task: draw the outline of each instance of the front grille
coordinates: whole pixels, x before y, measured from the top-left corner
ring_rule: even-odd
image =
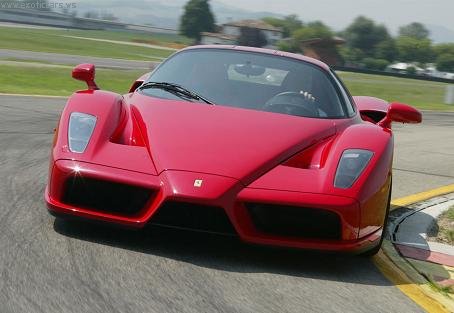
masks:
[[[264,233],[274,235],[281,236],[298,237],[310,239],[325,239],[336,240],[341,239],[341,224],[339,216],[335,213],[330,211],[321,209],[270,204],[250,203],[246,203],[246,207],[257,230]]]
[[[64,195],[62,201],[67,204],[78,207],[99,211],[114,213],[122,215],[134,215],[143,209],[153,194],[152,190],[141,187],[108,181],[89,178],[76,176],[68,179],[65,184]]]
[[[168,201],[162,205],[151,219],[151,223],[173,227],[183,228],[211,232],[229,234],[236,234],[235,230],[223,208],[190,203],[182,202]]]

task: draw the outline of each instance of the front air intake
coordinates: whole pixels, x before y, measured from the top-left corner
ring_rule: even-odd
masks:
[[[214,206],[208,206],[199,204],[173,201],[168,201],[162,205],[151,219],[151,223],[165,226],[203,231],[216,233],[229,234],[236,234],[235,230],[223,208]]]
[[[257,230],[263,233],[277,236],[296,237],[310,239],[337,240],[341,239],[341,224],[339,216],[335,213],[331,211],[322,209],[290,206],[275,204],[246,203],[246,207]]]
[[[86,209],[111,213],[128,216],[136,214],[144,208],[152,196],[153,191],[149,189],[137,186],[97,179],[76,176],[68,179],[65,184],[64,193],[62,201],[69,205]]]

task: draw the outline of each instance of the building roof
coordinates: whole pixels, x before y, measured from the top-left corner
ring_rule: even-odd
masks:
[[[305,46],[321,44],[322,43],[330,43],[338,45],[343,44],[347,41],[346,40],[340,37],[334,36],[330,38],[314,38],[301,41],[301,45]]]
[[[246,27],[254,28],[264,30],[268,30],[280,32],[284,32],[281,28],[275,27],[261,20],[257,20],[247,19],[246,20],[242,20],[229,22],[224,24],[224,26]]]
[[[221,33],[203,32],[202,31],[201,36],[212,37],[227,40],[236,40],[236,37],[234,36]]]

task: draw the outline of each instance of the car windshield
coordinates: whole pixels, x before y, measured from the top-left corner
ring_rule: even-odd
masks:
[[[300,116],[318,118],[342,118],[347,116],[344,100],[336,88],[341,88],[327,72],[310,63],[286,57],[255,52],[240,51],[231,49],[189,49],[176,54],[159,66],[151,75],[148,82],[164,82],[178,85],[199,95],[218,105],[230,106]],[[140,92],[151,96],[169,99],[180,99],[179,95],[162,88],[143,88]]]

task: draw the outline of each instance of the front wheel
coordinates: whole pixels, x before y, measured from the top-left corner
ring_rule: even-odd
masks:
[[[383,242],[385,236],[385,232],[388,220],[389,213],[390,211],[391,201],[392,181],[391,181],[386,211],[385,217],[383,225],[383,230],[378,244],[372,248],[361,253],[361,256],[367,257],[371,257],[375,255],[379,252]]]

